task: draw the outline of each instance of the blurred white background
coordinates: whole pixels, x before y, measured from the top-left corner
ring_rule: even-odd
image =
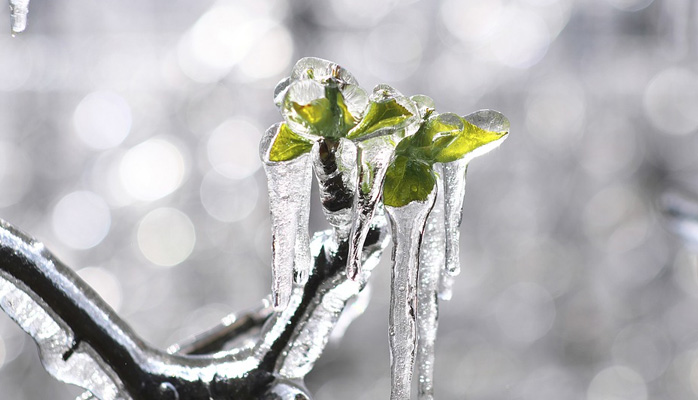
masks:
[[[270,291],[270,235],[266,183],[256,149],[262,131],[281,119],[272,102],[272,90],[300,56],[316,56],[336,61],[353,73],[365,89],[386,82],[407,95],[423,93],[435,99],[438,110],[467,114],[483,107],[499,110],[511,119],[512,134],[499,150],[473,162],[470,170],[462,232],[463,274],[458,278],[453,301],[442,304],[436,363],[437,398],[480,400],[671,400],[698,399],[698,258],[664,230],[654,200],[669,181],[698,190],[698,3],[692,0],[327,0],[114,1],[32,0],[27,32],[14,39],[9,35],[9,11],[0,14],[8,33],[0,36],[0,217],[39,238],[98,291],[146,340],[161,348],[212,325],[229,312],[253,305]],[[373,277],[373,299],[366,313],[349,328],[343,341],[329,348],[307,381],[317,400],[387,398],[389,393],[387,335],[389,252]],[[3,314],[0,318],[0,399],[72,399],[81,391],[53,380],[43,369],[31,341]],[[320,211],[313,210],[311,229],[326,228]]]

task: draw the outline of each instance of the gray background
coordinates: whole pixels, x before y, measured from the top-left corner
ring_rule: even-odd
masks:
[[[654,205],[658,193],[671,182],[698,189],[698,76],[696,72],[698,6],[692,0],[472,0],[414,1],[370,0],[290,1],[136,1],[32,0],[28,31],[16,39],[9,36],[9,11],[1,14],[8,32],[0,37],[0,217],[33,234],[90,282],[147,341],[162,347],[210,326],[230,311],[250,307],[269,292],[270,233],[265,179],[256,152],[262,130],[281,119],[271,100],[272,89],[300,57],[313,55],[333,60],[348,68],[366,89],[384,81],[407,95],[422,93],[434,97],[438,110],[466,114],[485,107],[499,110],[511,119],[511,136],[498,150],[472,162],[462,229],[462,270],[451,302],[442,304],[436,363],[436,396],[443,399],[497,399],[678,400],[698,398],[698,285],[696,256],[665,231]],[[344,340],[330,346],[307,382],[318,400],[387,398],[389,392],[387,334],[389,256],[387,252],[373,279],[373,299],[365,314],[347,330]],[[71,399],[80,391],[51,379],[41,366],[34,346],[4,314],[0,318],[0,399]],[[313,209],[311,230],[325,228],[321,213]]]

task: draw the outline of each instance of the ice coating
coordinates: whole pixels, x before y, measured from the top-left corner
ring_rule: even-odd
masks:
[[[279,362],[279,373],[283,378],[296,379],[304,377],[312,368],[329,340],[340,318],[344,313],[351,312],[345,308],[348,303],[361,293],[365,286],[373,269],[379,262],[381,252],[376,250],[386,247],[388,239],[387,234],[374,244],[365,248],[362,254],[363,262],[365,267],[361,277],[355,281],[348,279],[342,274],[338,274],[332,279],[327,291],[320,300],[312,305],[312,310],[308,311],[308,319],[301,324],[294,336],[293,344]],[[321,251],[335,247],[334,238],[327,232],[312,239],[317,243],[315,247],[324,246]],[[382,215],[376,215],[373,226],[385,226],[387,223]],[[314,257],[322,257],[321,253],[316,253]]]
[[[494,110],[485,109],[474,112],[463,117],[467,121],[476,126],[486,131],[491,132],[502,133],[501,137],[497,140],[488,143],[475,149],[465,157],[466,163],[477,157],[485,154],[497,147],[508,137],[508,133],[510,129],[510,122],[504,115]]]
[[[325,99],[325,89],[322,84],[313,80],[302,80],[300,81],[291,81],[287,88],[284,89],[284,98],[281,107],[282,114],[290,129],[295,133],[303,137],[311,140],[321,133],[315,131],[314,126],[310,125],[308,121],[300,111],[305,106],[310,106],[314,103]]]
[[[0,308],[22,328],[25,332],[31,336],[38,346],[42,363],[47,371],[57,379],[85,388],[90,387],[93,393],[103,400],[131,400],[129,396],[125,394],[122,383],[109,367],[95,353],[89,344],[82,342],[76,342],[74,333],[60,317],[42,301],[23,283],[3,271],[0,275]],[[17,236],[14,232],[7,230],[8,225],[0,219],[0,243],[4,246],[11,247],[15,252],[30,255],[37,264],[52,263],[44,257],[45,248],[42,243]],[[47,270],[47,275],[53,272]],[[78,291],[77,286],[72,289]]]
[[[358,183],[353,207],[354,217],[350,235],[348,260],[347,265],[347,276],[351,279],[355,279],[361,272],[361,263],[360,256],[363,245],[382,193],[382,187],[386,172],[394,153],[394,145],[390,137],[381,136],[357,144]]]
[[[319,188],[320,199],[323,207],[323,211],[328,222],[334,229],[338,242],[348,238],[353,219],[353,206],[357,180],[356,156],[357,150],[355,145],[349,140],[342,138],[337,141],[329,140],[322,138],[315,143],[311,152],[312,161]]]
[[[415,103],[388,85],[377,85],[370,98],[371,104],[366,112],[366,119],[372,119],[372,109],[378,109],[381,105],[394,104],[403,109],[406,117],[394,119],[396,123],[384,127],[382,121],[373,124],[363,121],[350,132],[348,137],[356,141],[357,150],[358,181],[354,209],[355,218],[351,230],[347,275],[353,280],[361,271],[360,253],[368,231],[368,227],[382,193],[382,187],[386,172],[395,152],[395,148],[402,138],[412,135],[417,131],[420,112]]]
[[[427,218],[436,198],[436,190],[433,190],[424,202],[412,202],[402,207],[384,207],[390,218],[393,238],[393,263],[391,281],[391,294],[389,320],[389,336],[391,367],[391,400],[409,400],[417,343],[417,279],[419,272],[419,256],[422,237]]]
[[[462,210],[466,184],[467,160],[462,159],[452,162],[443,165],[444,230],[445,230],[445,265],[439,286],[439,297],[443,300],[449,300],[451,297],[453,278],[460,274],[459,229],[462,217]]]
[[[29,3],[29,0],[9,0],[9,2],[11,13],[11,28],[13,36],[16,34],[23,32],[26,28]]]
[[[442,180],[439,175],[441,170],[436,166],[437,181],[436,196],[435,202],[427,220],[420,248],[419,259],[418,291],[417,306],[417,329],[418,337],[417,348],[418,400],[433,400],[434,396],[433,376],[434,372],[434,353],[438,324],[438,308],[437,291],[444,265],[445,241],[444,218],[444,196]]]
[[[338,79],[345,84],[358,85],[358,83],[351,73],[334,62],[314,57],[305,57],[296,62],[291,72],[290,79],[294,80],[307,79],[313,79],[318,81],[322,81],[332,77]]]
[[[284,308],[289,300],[294,282],[301,284],[306,281],[310,265],[308,226],[312,173],[309,154],[304,154],[290,161],[278,162],[268,162],[268,149],[279,129],[279,125],[274,125],[266,132],[261,144],[260,149],[268,184],[272,232],[272,302],[276,310]]]
[[[499,146],[508,136],[510,124],[507,118],[502,114],[493,110],[480,110],[463,117],[463,119],[481,129],[490,132],[502,133],[502,137],[477,148],[461,159],[443,164],[443,178],[446,245],[446,255],[445,268],[441,276],[439,286],[439,297],[443,300],[450,300],[452,296],[452,289],[454,278],[460,274],[460,252],[459,229],[461,222],[468,164],[474,158],[484,154]]]
[[[108,367],[97,362],[99,358],[93,355],[93,351],[89,345],[82,344],[74,349],[74,338],[72,333],[69,329],[58,322],[59,320],[50,310],[46,310],[27,294],[27,290],[20,290],[21,284],[3,276],[0,279],[0,307],[25,331],[35,340],[39,349],[42,362],[46,370],[57,379],[83,387],[91,387],[96,396],[103,400],[127,400],[131,398],[124,395],[121,384],[110,371]],[[72,355],[65,361],[64,354],[70,351]]]

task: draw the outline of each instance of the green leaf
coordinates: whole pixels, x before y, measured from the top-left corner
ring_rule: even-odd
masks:
[[[464,128],[464,124],[462,118],[455,114],[451,113],[446,113],[430,116],[422,125],[419,130],[414,136],[414,145],[418,147],[429,146],[435,149],[433,152],[435,155],[440,147],[456,138],[460,134]],[[433,147],[438,144],[439,147],[435,148]]]
[[[337,137],[345,137],[350,130],[356,125],[358,121],[349,109],[344,96],[337,86],[331,86],[326,88],[327,97],[330,102],[331,110],[333,119],[333,123],[336,127]]]
[[[383,190],[383,202],[386,206],[401,207],[406,205],[414,201],[425,201],[429,195],[434,189],[436,182],[436,178],[430,165],[410,158],[403,155],[398,155],[389,166],[385,178]]]
[[[330,103],[327,98],[312,100],[309,104],[300,104],[295,102],[291,102],[291,106],[298,117],[296,121],[304,124],[316,132],[323,132],[327,127],[331,126],[332,118],[330,110]]]
[[[346,138],[353,139],[359,139],[370,135],[384,129],[399,129],[405,127],[413,117],[418,116],[418,111],[413,103],[398,92],[392,88],[386,85],[380,85],[375,88],[370,100],[369,106],[360,123],[349,132]]]
[[[303,154],[307,153],[312,149],[313,143],[310,141],[303,138],[296,134],[285,123],[280,126],[279,131],[271,147],[269,155],[269,160],[275,162],[279,162],[291,160],[296,158]]]
[[[320,83],[310,80],[292,82],[286,92],[282,110],[284,116],[291,129],[298,134],[309,139],[316,137],[338,138],[346,136],[347,132],[357,124],[358,118],[352,114],[351,110],[357,113],[356,107],[361,108],[361,93],[365,97],[365,93],[361,90],[350,85],[345,85],[353,103],[349,103],[340,89],[336,80],[329,79],[325,83]]]
[[[464,119],[463,118],[464,127],[463,131],[453,140],[448,143],[440,149],[435,149],[436,151],[433,158],[435,162],[439,162],[443,163],[450,162],[464,158],[469,155],[471,157],[482,155],[497,146],[508,133],[508,129],[499,131],[494,131],[486,130]]]

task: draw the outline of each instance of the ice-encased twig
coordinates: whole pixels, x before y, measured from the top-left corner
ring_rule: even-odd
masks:
[[[334,232],[330,230],[316,233],[311,242],[311,251],[314,261],[309,281],[305,287],[295,287],[288,307],[282,311],[274,313],[263,329],[254,353],[261,361],[261,368],[273,368],[282,378],[293,379],[301,378],[310,371],[322,352],[347,303],[363,289],[389,240],[386,219],[380,214],[373,219],[370,232],[362,253],[365,267],[360,278],[354,281],[347,279],[345,272],[347,245],[346,241],[336,242]],[[308,292],[313,293],[312,297],[308,296]]]
[[[380,136],[357,143],[358,182],[354,204],[354,217],[349,240],[349,252],[347,266],[347,276],[351,279],[355,279],[361,272],[361,261],[360,256],[372,219],[374,215],[382,193],[382,188],[387,169],[394,154],[395,144],[392,138],[388,136]]]
[[[352,142],[346,139],[333,140],[322,138],[315,143],[311,152],[313,165],[319,188],[320,199],[326,219],[333,228],[338,242],[345,240],[349,235],[354,215],[353,211],[354,197],[357,182],[356,147]]]
[[[443,300],[450,300],[452,296],[452,290],[453,278],[460,274],[460,252],[459,229],[462,217],[462,210],[466,184],[467,160],[463,159],[452,162],[443,164],[443,188],[444,210],[445,248],[445,267],[441,275],[439,286],[439,297]]]
[[[307,279],[311,259],[309,249],[308,225],[312,176],[312,170],[309,154],[304,154],[292,160],[280,162],[268,162],[268,149],[279,129],[279,123],[269,128],[265,134],[260,149],[268,182],[269,198],[272,232],[272,303],[277,310],[285,307],[290,297],[294,282],[301,284]]]
[[[419,256],[422,237],[427,218],[436,198],[436,190],[433,190],[424,202],[414,201],[402,207],[385,207],[391,221],[393,240],[393,263],[391,279],[391,292],[389,322],[389,336],[391,367],[391,400],[408,400],[410,396],[410,391],[416,351],[417,339],[416,319],[417,313],[417,279],[419,272]]]
[[[9,1],[11,13],[11,29],[13,35],[23,32],[26,28],[29,3],[29,0],[11,0]]]
[[[438,306],[437,291],[445,260],[444,199],[442,179],[438,165],[434,167],[437,177],[436,200],[427,220],[420,248],[419,260],[417,318],[418,345],[417,350],[418,396],[418,400],[433,400],[434,392],[433,384],[434,362],[434,353],[438,324]]]

